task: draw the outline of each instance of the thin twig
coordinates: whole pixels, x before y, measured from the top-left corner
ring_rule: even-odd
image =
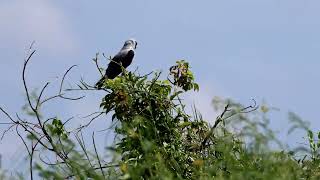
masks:
[[[10,113],[7,113],[4,109],[0,107],[0,110],[10,119],[13,123],[17,123],[16,122],[9,114]]]
[[[23,83],[25,90],[27,98],[29,104],[31,109],[34,109],[32,105],[31,100],[28,89],[26,84],[25,73],[27,65],[29,61],[36,51],[37,50],[33,50],[32,52],[25,61],[24,63],[22,75]]]
[[[104,112],[100,112],[100,113],[92,118],[87,124],[83,125],[82,124],[79,128],[75,129],[77,131],[89,126],[94,120],[101,116]]]
[[[98,70],[101,76],[103,76],[103,74],[98,63],[98,59],[99,53],[96,53],[96,57],[94,58],[93,59],[94,63],[95,62],[96,67]]]
[[[63,85],[65,78],[69,72],[70,72],[72,68],[76,67],[78,65],[72,65],[64,74],[60,84],[59,93],[60,94],[61,94],[63,86]]]
[[[116,164],[114,165],[107,165],[99,167],[98,167],[93,168],[93,170],[97,170],[102,168],[103,169],[114,167],[120,167],[120,165]],[[65,178],[65,179],[69,179],[75,176],[76,175],[72,174],[66,177]]]
[[[38,97],[36,107],[37,110],[41,104],[40,102],[42,95],[44,91],[47,87],[49,84],[49,83],[48,81],[42,89],[39,96]]]
[[[83,138],[82,132],[81,130],[79,131],[75,134],[76,140],[77,140],[79,144],[87,159],[87,160],[89,163],[92,169],[93,168],[95,167],[93,166],[89,157],[87,151],[84,139]],[[78,133],[80,133],[80,137],[79,137]],[[81,139],[79,138],[81,137]]]
[[[2,141],[6,133],[12,129],[16,124],[12,124],[11,126],[2,133],[0,140]]]
[[[94,148],[96,155],[98,161],[99,167],[104,178],[105,179],[106,178],[103,170],[99,156],[96,148],[95,140],[94,136],[94,132],[93,131],[92,137]]]
[[[19,132],[18,127],[17,125],[16,127],[16,131],[18,135],[23,143],[27,151],[30,158],[30,162],[32,163],[32,154],[29,149],[27,144],[26,143],[26,142]],[[33,180],[33,170],[31,165],[29,168],[30,174],[30,176],[31,180]]]

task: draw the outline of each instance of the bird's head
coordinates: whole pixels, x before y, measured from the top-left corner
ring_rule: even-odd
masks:
[[[125,42],[123,48],[124,49],[133,49],[133,50],[137,48],[137,41],[134,39],[130,39],[126,41]]]

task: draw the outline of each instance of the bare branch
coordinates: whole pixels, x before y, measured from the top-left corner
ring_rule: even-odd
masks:
[[[26,93],[27,99],[31,109],[34,109],[33,105],[32,105],[30,96],[27,86],[25,77],[25,73],[27,65],[31,58],[34,54],[37,51],[35,50],[34,49],[25,61],[24,63],[22,75],[24,88]]]
[[[238,112],[233,113],[228,116],[224,117],[225,113],[230,111],[229,106],[230,108],[230,104],[227,104],[224,109],[220,116],[218,116],[216,120],[214,125],[211,128],[209,132],[202,142],[201,145],[201,149],[205,146],[209,138],[213,133],[214,129],[218,126],[219,123],[224,121],[224,120],[229,118],[237,114],[248,113],[257,110],[259,106],[257,106],[256,100],[252,99],[253,103],[254,104],[243,108]]]
[[[96,155],[98,161],[99,167],[103,176],[104,176],[104,180],[106,178],[103,170],[99,156],[96,148],[95,140],[94,136],[94,132],[93,131],[92,137],[94,148]]]
[[[35,108],[38,109],[40,105],[41,105],[40,100],[44,91],[47,87],[49,84],[49,83],[48,81],[42,89],[39,96],[38,95],[37,103]]]
[[[97,57],[93,58],[94,63],[95,62],[96,67],[98,70],[101,76],[103,76],[103,74],[100,67],[98,63],[98,59],[99,53],[96,53],[96,56]]]
[[[65,78],[67,75],[72,69],[73,68],[77,66],[78,65],[74,65],[72,66],[65,72],[61,81],[59,90],[59,94],[61,94],[63,86],[63,85]]]
[[[64,82],[66,77],[71,70],[78,65],[74,65],[70,67],[64,74],[60,83],[59,91],[58,94],[47,98],[43,100],[40,104],[41,105],[46,102],[56,98],[60,98],[68,100],[79,100],[85,97],[85,96],[76,97],[76,98],[69,97],[65,97],[64,94],[63,92],[62,94],[63,86]]]
[[[101,116],[104,112],[100,112],[100,113],[92,118],[87,124],[83,125],[82,125],[78,128],[75,130],[77,131],[89,126],[94,120]],[[92,113],[90,116],[93,114],[94,114],[96,113]]]
[[[83,138],[82,132],[81,130],[79,131],[75,134],[76,140],[77,140],[79,144],[87,159],[87,160],[89,163],[92,169],[93,168],[95,167],[93,166],[89,157],[87,151],[84,139]],[[80,133],[80,138],[78,134]]]
[[[224,110],[221,114],[221,115],[217,117],[217,120],[216,120],[214,125],[210,130],[209,132],[204,139],[201,144],[201,149],[204,148],[204,147],[207,143],[208,139],[210,138],[213,133],[214,130],[223,119],[222,119],[224,115],[228,110],[229,106],[229,104],[227,104],[224,109]]]
[[[3,132],[1,136],[0,140],[4,140],[3,139],[7,132],[11,130],[16,124],[13,124]]]
[[[0,107],[0,110],[10,119],[13,123],[17,123],[16,122],[4,109]]]

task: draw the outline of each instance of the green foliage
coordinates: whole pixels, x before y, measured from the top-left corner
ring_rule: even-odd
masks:
[[[115,152],[121,155],[119,176],[123,179],[250,179],[297,179],[305,177],[306,173],[314,179],[316,175],[310,175],[304,168],[305,162],[300,161],[286,151],[275,151],[270,148],[270,144],[276,144],[279,148],[283,148],[282,143],[278,141],[274,133],[269,127],[270,120],[267,113],[275,108],[268,107],[265,103],[259,110],[256,104],[246,107],[229,99],[223,99],[215,98],[213,103],[216,110],[224,113],[217,118],[215,126],[211,127],[196,110],[193,116],[186,113],[184,109],[185,105],[181,102],[180,95],[192,89],[198,90],[198,86],[194,81],[193,76],[186,61],[178,61],[176,65],[171,67],[170,71],[173,81],[159,80],[159,74],[155,74],[151,81],[144,77],[138,77],[131,73],[127,73],[113,80],[106,81],[104,85],[109,92],[104,98],[100,106],[108,113],[113,113],[112,119],[120,122],[115,129],[116,133],[120,135],[114,148]],[[313,155],[316,146],[309,136],[310,147]],[[307,162],[315,166],[315,160]],[[309,169],[313,166],[308,166],[310,173],[313,169]]]
[[[247,106],[237,103],[230,99],[214,98],[213,105],[216,111],[221,113],[216,119],[213,125],[204,120],[199,112],[194,107],[194,112],[187,112],[181,96],[191,90],[198,91],[199,87],[195,80],[188,63],[182,60],[170,68],[170,73],[166,80],[160,80],[161,73],[155,73],[151,75],[140,76],[124,70],[123,75],[111,80],[106,80],[103,84],[102,90],[106,92],[99,106],[106,114],[110,114],[115,125],[113,130],[117,134],[113,147],[106,147],[112,154],[111,158],[99,155],[93,133],[92,138],[93,148],[89,149],[83,136],[84,126],[72,131],[68,130],[65,125],[69,120],[65,121],[59,118],[50,118],[42,123],[39,115],[38,106],[31,108],[32,114],[40,122],[36,127],[33,123],[17,122],[21,126],[27,130],[27,136],[32,145],[28,150],[32,165],[31,169],[36,169],[40,177],[47,179],[164,179],[268,179],[320,179],[320,158],[319,154],[320,142],[320,131],[316,134],[308,129],[304,122],[293,113],[288,114],[293,124],[289,131],[290,133],[299,128],[307,130],[308,144],[304,149],[308,153],[304,156],[296,155],[298,151],[288,151],[277,138],[273,130],[269,128],[270,119],[268,113],[274,109],[263,103],[259,108],[253,99],[253,105]],[[44,161],[41,156],[52,152],[54,162]],[[86,83],[81,82],[80,90],[88,90]],[[35,152],[39,154],[39,159],[32,161]],[[36,101],[40,102],[39,96],[35,96]],[[39,128],[35,132],[34,127]],[[41,148],[36,149],[38,144]],[[28,128],[30,123],[32,128]]]
[[[48,124],[46,128],[48,129],[50,134],[53,136],[62,137],[60,138],[67,139],[68,135],[69,134],[65,132],[64,126],[60,119],[55,118],[53,119],[51,124]]]
[[[114,110],[113,118],[121,122],[119,126],[116,127],[116,131],[121,137],[115,148],[116,152],[122,155],[120,164],[127,167],[124,176],[134,178],[159,176],[158,169],[165,172],[171,177],[191,177],[192,165],[189,148],[195,143],[195,139],[186,140],[186,137],[193,135],[191,126],[197,126],[198,122],[189,122],[190,116],[184,112],[184,106],[179,103],[179,94],[184,92],[173,87],[168,80],[159,80],[160,73],[156,74],[150,81],[145,77],[138,77],[131,73],[125,75],[114,80],[108,80],[105,84],[105,88],[111,91],[104,98],[100,106],[108,113]],[[183,89],[189,90],[193,83],[193,78],[191,81],[189,77],[193,77],[192,73],[188,70],[189,78],[185,79],[189,85],[180,87]],[[145,164],[146,158],[155,158],[162,163]],[[207,128],[206,123],[201,123],[202,128]],[[174,175],[168,172],[177,171]],[[173,75],[178,78],[177,75]]]
[[[174,83],[173,81],[173,85],[180,87],[184,90],[187,91],[193,89],[197,91],[199,90],[199,86],[198,84],[194,82],[194,78],[193,74],[190,69],[189,64],[189,63],[184,60],[180,60],[182,61],[176,61],[177,65],[172,66],[170,69],[170,73],[173,77]]]
[[[311,130],[308,130],[308,135],[309,147],[311,151],[311,156],[312,160],[316,160],[320,159],[320,153],[319,155],[320,145],[320,132],[317,133],[317,139],[315,139],[314,134]]]

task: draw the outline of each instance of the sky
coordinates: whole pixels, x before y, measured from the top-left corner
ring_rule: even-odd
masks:
[[[319,130],[317,107],[320,107],[320,87],[318,83],[320,62],[320,20],[320,1],[304,0],[231,0],[223,1],[213,0],[193,1],[189,0],[161,1],[138,0],[124,1],[92,1],[8,0],[0,0],[0,79],[1,87],[0,105],[10,113],[20,112],[25,100],[21,76],[23,62],[27,49],[32,41],[36,41],[34,48],[38,50],[28,66],[27,79],[30,89],[42,87],[46,81],[53,82],[46,96],[57,92],[59,80],[64,71],[74,64],[78,65],[68,78],[67,83],[71,84],[80,80],[80,76],[92,84],[100,78],[91,60],[97,52],[112,56],[120,49],[126,39],[135,38],[138,42],[135,58],[129,70],[133,70],[138,66],[141,74],[156,70],[166,71],[176,60],[185,59],[190,62],[197,81],[200,85],[200,92],[191,94],[185,99],[189,102],[194,103],[208,121],[213,122],[217,113],[212,108],[211,101],[214,96],[229,97],[248,105],[253,97],[259,103],[265,102],[281,110],[271,113],[271,126],[276,130],[283,141],[293,144],[303,141],[302,134],[295,138],[286,138],[286,131],[289,125],[287,115],[288,111],[292,111],[311,123],[312,130]],[[48,116],[57,114],[65,118],[73,116],[80,117],[100,109],[97,105],[102,94],[98,92],[95,94],[88,94],[85,100],[76,103],[56,102],[43,109]],[[8,168],[15,166],[15,154],[21,151],[21,142],[15,138],[15,132],[10,133],[0,143],[0,152],[3,156],[3,167]],[[93,128],[98,128],[109,125],[104,121],[99,121]],[[0,116],[0,121],[8,121],[4,116]],[[106,61],[102,59],[102,64],[106,65]],[[79,120],[73,124],[81,123]]]

